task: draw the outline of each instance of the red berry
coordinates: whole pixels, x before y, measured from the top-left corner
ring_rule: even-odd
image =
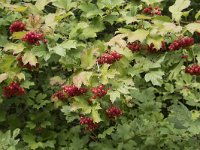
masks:
[[[39,45],[41,41],[45,43],[46,41],[46,39],[44,39],[44,35],[43,34],[32,31],[31,31],[27,33],[26,34],[22,39],[24,41],[28,43],[29,44],[35,45]]]
[[[122,55],[116,52],[109,52],[111,53],[106,53],[102,54],[102,56],[101,57],[97,59],[98,64],[102,64],[107,63],[108,64],[112,64],[117,61],[119,61],[122,57]]]
[[[200,75],[200,66],[196,64],[193,64],[193,65],[185,68],[185,72],[191,75]]]
[[[89,131],[91,131],[95,130],[98,126],[98,124],[96,123],[94,123],[93,119],[88,117],[85,117],[81,116],[80,119],[80,124],[82,125],[86,125],[85,129]]]
[[[23,22],[19,21],[16,21],[12,23],[9,28],[10,33],[17,32],[25,30],[25,26],[26,26]]]
[[[10,83],[8,86],[3,87],[3,96],[6,98],[10,98],[16,96],[22,96],[26,94],[26,93],[25,89],[21,87],[19,83],[15,82]]]
[[[92,93],[94,94],[93,99],[97,99],[95,98],[97,97],[101,98],[107,94],[107,91],[103,85],[98,85],[100,86],[94,87],[92,89]]]
[[[194,44],[194,39],[189,37],[183,37],[185,38],[181,38],[174,41],[170,44],[169,49],[171,51],[180,50],[178,49],[183,48],[191,46]]]
[[[114,119],[120,117],[123,113],[121,109],[114,106],[111,106],[110,108],[106,110],[107,115],[110,119]]]

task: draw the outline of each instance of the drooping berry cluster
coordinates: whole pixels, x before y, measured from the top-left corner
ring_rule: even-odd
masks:
[[[32,31],[31,31],[27,33],[26,34],[22,39],[24,41],[28,43],[29,44],[35,45],[39,45],[41,41],[42,42],[45,43],[48,41],[43,37],[45,36],[41,33],[39,33]]]
[[[62,88],[63,90],[68,96],[69,97],[77,96],[82,95],[86,93],[87,93],[87,88],[81,88],[83,87],[79,88],[73,85],[69,85],[67,86],[63,86]]]
[[[3,87],[3,96],[6,98],[10,98],[16,96],[22,96],[26,94],[24,93],[26,93],[24,88],[21,87],[19,83],[15,82],[10,83],[8,86]]]
[[[55,92],[57,93],[54,93],[52,97],[54,98],[58,98],[58,99],[63,101],[66,100],[66,96],[62,90],[59,91]]]
[[[137,52],[141,50],[141,46],[143,46],[141,44],[137,42],[132,42],[134,43],[130,43],[126,46],[133,52]]]
[[[107,63],[108,64],[112,64],[117,61],[119,61],[122,57],[122,55],[114,51],[113,52],[109,52],[104,54],[103,53],[101,57],[97,59],[98,64],[102,64]]]
[[[117,118],[123,114],[122,110],[121,109],[114,106],[111,106],[110,108],[106,110],[107,115],[110,119],[114,119]]]
[[[38,62],[36,65],[37,66],[32,66],[32,65],[28,63],[24,65],[23,61],[22,60],[22,55],[21,55],[17,57],[18,65],[21,67],[25,68],[29,70],[33,70],[38,68],[39,66]]]
[[[80,119],[80,124],[82,125],[86,125],[85,129],[89,131],[92,131],[96,129],[97,127],[98,129],[98,124],[96,123],[94,123],[93,119],[88,117],[85,117],[81,116]]]
[[[102,85],[98,85],[100,86],[94,87],[92,89],[92,93],[94,94],[93,99],[96,99],[97,97],[101,98],[107,94],[107,89],[104,89],[106,88]]]
[[[161,9],[160,8],[156,6],[157,7],[148,6],[150,7],[147,7],[143,9],[143,13],[154,16],[155,15],[160,15],[158,16],[162,15]]]
[[[197,64],[193,64],[193,65],[186,68],[185,71],[187,73],[191,75],[200,75],[200,66]]]
[[[194,43],[194,39],[190,37],[183,37],[185,38],[181,38],[174,41],[170,44],[169,49],[170,51],[179,50],[180,48],[184,48],[190,46],[192,46]]]
[[[153,43],[152,43],[149,45],[148,46],[147,50],[149,50],[147,51],[151,53],[163,51],[166,49],[166,44],[163,40],[162,42],[162,45],[160,49],[158,50],[155,48]]]
[[[25,30],[25,26],[26,26],[23,22],[19,21],[16,21],[12,23],[9,28],[10,33],[17,32]]]
[[[87,93],[88,89],[87,91],[87,88],[80,87],[80,88],[77,87],[73,85],[65,85],[67,86],[63,86],[61,90],[56,92],[57,93],[54,93],[52,97],[54,98],[58,97],[57,98],[61,100],[66,100],[66,99],[71,97],[83,95],[83,94]]]

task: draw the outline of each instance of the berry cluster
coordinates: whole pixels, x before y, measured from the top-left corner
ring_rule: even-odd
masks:
[[[79,96],[84,94],[87,93],[88,89],[87,91],[87,88],[79,88],[73,85],[66,85],[68,86],[63,86],[61,90],[56,92],[57,93],[54,93],[52,97],[54,98],[58,97],[57,98],[61,100],[65,100],[70,97]]]
[[[17,32],[25,30],[25,26],[26,26],[23,22],[19,21],[16,21],[12,23],[9,28],[10,33]]]
[[[101,98],[107,94],[107,89],[104,89],[106,88],[102,85],[98,85],[100,86],[94,87],[92,89],[92,93],[94,94],[93,99],[96,99],[97,97]]]
[[[95,130],[98,126],[98,124],[96,123],[94,123],[93,119],[88,117],[85,117],[81,116],[80,119],[80,124],[83,125],[87,125],[85,129],[89,131],[91,131]]]
[[[3,87],[3,96],[7,98],[10,98],[14,96],[21,96],[25,95],[26,92],[25,92],[24,88],[21,87],[19,83],[15,82],[11,82],[13,83],[10,83],[10,85]]]
[[[191,75],[200,75],[200,66],[196,64],[194,64],[191,66],[186,68],[185,71],[187,73]]]
[[[22,55],[21,55],[17,57],[18,65],[29,70],[33,70],[38,68],[39,66],[38,62],[36,65],[37,66],[32,66],[32,65],[28,63],[24,65],[23,61],[22,60]]]
[[[39,45],[41,41],[44,43],[48,42],[47,41],[44,37],[44,35],[43,34],[32,31],[31,31],[27,33],[26,34],[22,39],[24,41],[30,44],[34,44],[32,45],[36,44],[34,45]]]
[[[137,42],[132,42],[134,43],[130,43],[126,46],[133,52],[137,52],[141,50],[141,46],[143,46],[141,44]]]
[[[122,115],[123,114],[122,110],[114,106],[111,106],[110,108],[106,110],[107,115],[110,119],[114,119]]]
[[[183,37],[185,38],[181,38],[177,40],[173,41],[174,42],[170,44],[169,49],[169,50],[174,51],[175,50],[179,50],[180,48],[184,48],[190,46],[192,46],[194,43],[194,39],[189,37]]]
[[[64,86],[62,87],[63,91],[67,94],[68,97],[79,96],[84,94],[87,93],[87,88],[79,88],[73,85],[67,85],[69,86]]]
[[[107,63],[108,64],[112,64],[117,61],[119,61],[122,57],[122,55],[114,51],[115,52],[111,52],[103,54],[102,55],[99,59],[98,57],[97,63],[98,61],[98,64],[102,64]]]
[[[161,10],[160,8],[156,6],[157,7],[148,6],[150,7],[147,7],[143,9],[143,13],[148,14],[153,16],[156,15],[160,15],[158,16],[162,15]]]
[[[149,45],[148,46],[147,50],[149,51],[147,52],[154,53],[160,51],[164,51],[166,48],[166,44],[163,40],[162,42],[162,45],[160,49],[158,50],[155,48],[153,43],[152,43]]]
[[[60,91],[58,91],[55,93],[54,93],[52,97],[55,98],[57,98],[63,101],[66,100],[66,96],[61,89]]]

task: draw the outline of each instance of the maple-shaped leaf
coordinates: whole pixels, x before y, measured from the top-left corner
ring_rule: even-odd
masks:
[[[118,46],[123,48],[126,47],[126,45],[127,45],[125,40],[123,38],[127,36],[124,34],[119,34],[115,36],[110,40],[110,41],[105,44],[109,46],[118,45]]]
[[[133,42],[137,41],[137,40],[141,42],[143,42],[146,38],[149,33],[149,31],[143,29],[139,29],[135,31],[128,34],[128,42],[132,43]]]
[[[86,69],[90,69],[94,66],[96,62],[96,58],[95,55],[98,50],[98,48],[91,48],[86,50],[82,53],[81,60],[81,67],[85,68]]]
[[[190,4],[190,0],[176,0],[176,2],[174,3],[175,4],[169,7],[169,11],[172,13],[172,17],[175,21],[179,22],[181,18],[181,17],[183,14],[183,12],[182,11],[187,8],[188,8]]]
[[[36,56],[35,58],[35,54],[34,56],[33,53],[29,51],[25,53],[22,57],[22,61],[24,65],[28,64],[28,63],[33,66],[37,66],[36,65],[38,62]]]
[[[89,85],[90,81],[90,79],[93,73],[91,72],[83,71],[85,72],[80,72],[80,73],[74,76],[73,77],[73,82],[75,86],[80,87],[81,87],[82,83],[83,84],[87,86]]]
[[[147,43],[149,46],[152,42],[153,43],[155,48],[158,50],[162,47],[162,41],[164,41],[163,37],[161,36],[158,36],[154,37],[148,37],[147,39]]]
[[[164,74],[164,72],[162,71],[152,71],[148,73],[145,75],[145,79],[147,83],[148,82],[151,81],[153,85],[161,86],[163,82],[162,77]]]
[[[196,32],[200,33],[200,23],[191,23],[187,25],[186,28],[187,30],[193,34],[195,32]]]

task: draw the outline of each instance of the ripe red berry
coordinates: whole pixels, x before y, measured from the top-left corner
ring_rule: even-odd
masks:
[[[193,65],[185,68],[185,72],[191,75],[200,75],[200,66],[197,64],[193,64]]]
[[[107,115],[110,119],[114,119],[120,117],[123,113],[121,109],[114,106],[111,106],[110,108],[106,110]]]
[[[28,44],[37,45],[38,45],[42,42],[46,43],[47,42],[45,38],[44,40],[44,35],[43,34],[32,31],[31,31],[27,33],[26,34],[22,39],[24,41],[28,43]]]
[[[16,96],[22,96],[26,94],[25,89],[21,87],[19,83],[15,82],[10,83],[8,86],[3,87],[3,96],[6,98],[10,98]]]
[[[150,7],[147,7],[143,9],[143,13],[154,16],[155,15],[160,15],[158,16],[162,15],[161,10],[160,8],[156,6],[157,7],[153,7],[149,6]]]
[[[88,89],[86,88],[81,87],[79,88],[73,85],[66,85],[61,87],[63,88],[59,91],[55,93],[54,92],[53,98],[57,97],[58,99],[62,100],[66,100],[68,98],[76,96],[85,95],[83,94],[87,93]]]
[[[95,130],[98,126],[98,124],[96,123],[94,123],[93,119],[88,117],[85,117],[81,116],[80,119],[80,124],[82,125],[86,125],[85,129],[89,131],[91,131]]]
[[[110,52],[102,54],[102,56],[101,57],[97,59],[98,64],[102,64],[107,63],[108,64],[112,64],[117,61],[119,61],[122,57],[122,55],[114,51],[112,52]]]
[[[107,94],[107,89],[104,89],[106,88],[102,85],[98,85],[100,86],[94,87],[92,89],[92,93],[94,94],[93,99],[97,99],[95,98],[97,97],[101,98]]]
[[[185,38],[181,38],[174,41],[170,44],[169,49],[171,51],[180,50],[178,49],[183,48],[191,46],[194,44],[194,39],[190,37],[183,37]]]
[[[130,43],[126,46],[133,52],[137,52],[141,50],[141,44],[137,42],[132,42],[134,43]]]
[[[25,26],[26,26],[23,22],[19,21],[16,21],[12,23],[9,28],[10,33],[17,32],[25,30]]]
[[[66,100],[66,96],[63,92],[62,89],[61,91],[57,91],[57,92],[53,94],[53,98],[57,98],[63,101]]]

